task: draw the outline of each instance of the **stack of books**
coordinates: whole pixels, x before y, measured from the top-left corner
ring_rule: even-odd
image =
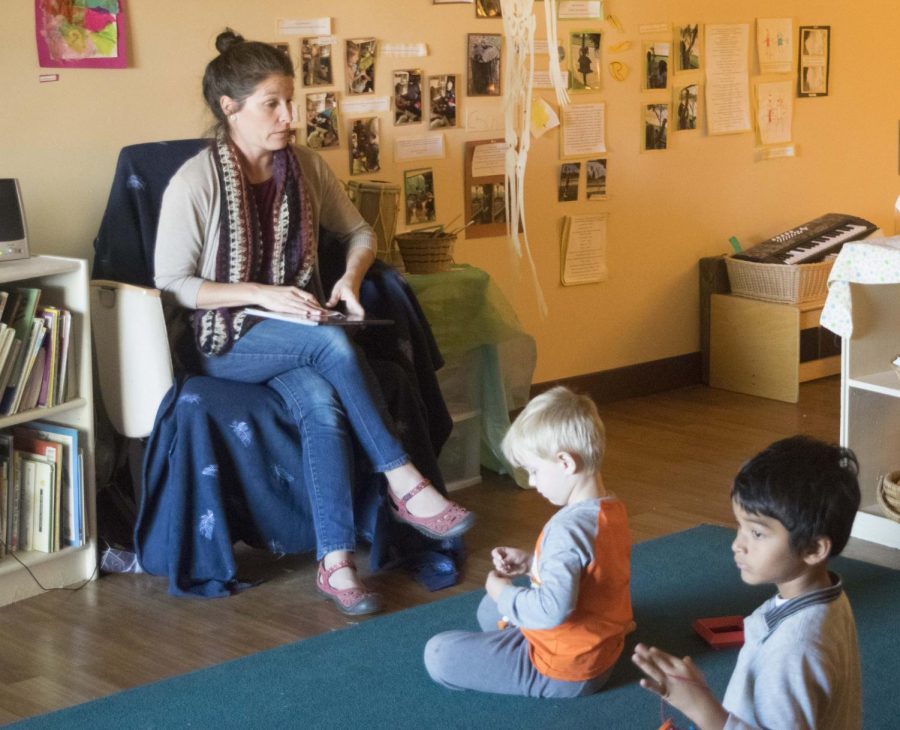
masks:
[[[72,317],[70,311],[53,306],[39,306],[41,292],[40,288],[18,287],[9,291],[0,291],[0,415],[11,415],[31,409],[58,405],[67,399],[68,356]]]
[[[85,540],[85,507],[83,495],[83,452],[79,445],[79,432],[74,428],[36,421],[17,426],[0,434],[0,557],[7,552],[30,551],[55,552],[63,548],[83,545]]]

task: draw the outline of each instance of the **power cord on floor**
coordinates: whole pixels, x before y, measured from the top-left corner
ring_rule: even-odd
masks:
[[[81,590],[95,578],[99,569],[99,563],[95,568],[90,577],[76,586],[52,587],[48,588],[43,585],[34,574],[30,568],[18,557],[15,551],[10,551],[9,546],[5,541],[0,540],[0,542],[6,549],[7,555],[15,559],[28,573],[39,588],[44,592],[61,591],[69,591],[73,592]]]

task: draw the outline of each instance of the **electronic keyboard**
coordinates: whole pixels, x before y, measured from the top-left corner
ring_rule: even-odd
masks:
[[[844,214],[829,213],[795,227],[735,255],[734,258],[761,263],[796,264],[818,262],[832,254],[836,254],[844,243],[864,238],[876,230],[877,226],[862,218]]]

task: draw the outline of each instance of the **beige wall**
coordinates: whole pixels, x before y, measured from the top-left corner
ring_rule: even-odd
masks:
[[[900,5],[893,0],[867,0],[854,4],[829,0],[735,0],[729,4],[714,0],[608,0],[624,28],[569,21],[560,23],[561,37],[570,30],[597,27],[604,33],[604,47],[628,39],[633,49],[618,57],[633,69],[625,83],[605,75],[602,93],[578,96],[577,101],[606,101],[609,159],[608,200],[560,204],[555,201],[559,135],[554,131],[533,143],[527,179],[528,226],[539,277],[550,311],[545,320],[539,316],[527,269],[516,261],[503,238],[460,241],[456,259],[487,269],[513,303],[526,329],[538,339],[537,382],[695,352],[698,348],[697,258],[727,252],[732,234],[748,245],[830,210],[864,216],[891,231],[893,203],[899,193],[898,143],[900,47],[886,31],[900,28]],[[197,136],[208,126],[198,89],[203,68],[212,55],[214,35],[227,23],[255,40],[275,40],[275,18],[332,16],[338,39],[372,35],[383,41],[428,43],[431,55],[420,61],[380,58],[377,96],[390,93],[389,69],[420,65],[429,73],[463,73],[466,32],[502,32],[501,20],[474,20],[472,5],[432,5],[431,0],[258,0],[129,0],[129,70],[60,70],[58,83],[40,84],[34,40],[33,0],[3,0],[4,21],[0,49],[0,176],[20,177],[36,251],[90,257],[119,148],[130,143]],[[649,154],[639,152],[639,109],[644,97],[639,84],[640,25],[654,23],[753,23],[755,18],[791,15],[798,24],[832,25],[831,95],[824,98],[795,100],[794,136],[799,155],[793,159],[757,162],[752,133],[711,138],[703,132],[673,134],[669,151]],[[559,287],[558,236],[562,215],[609,211],[609,280],[601,284],[568,288]],[[462,215],[462,142],[494,134],[459,129],[446,132],[447,159],[426,163],[435,169],[439,221]],[[401,182],[403,168],[394,165],[390,151],[394,130],[385,114],[381,173],[373,177]],[[460,96],[460,119],[475,110],[500,119],[500,101]],[[325,156],[342,179],[348,176],[347,146]]]

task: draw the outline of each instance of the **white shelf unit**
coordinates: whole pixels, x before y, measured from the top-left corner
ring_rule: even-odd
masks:
[[[853,322],[853,334],[843,341],[842,355],[840,440],[842,444],[854,450],[860,462],[860,483],[862,502],[854,522],[852,536],[900,550],[900,523],[885,517],[876,500],[876,485],[880,476],[900,468],[900,381],[891,368],[891,362],[900,352],[900,284],[859,285],[854,283],[851,287]]]
[[[97,567],[94,456],[94,413],[93,409],[88,267],[86,260],[44,255],[0,263],[0,287],[31,286],[41,288],[40,304],[64,307],[73,314],[69,356],[72,361],[72,386],[77,396],[58,406],[28,410],[11,416],[0,417],[0,431],[31,420],[43,420],[78,429],[80,446],[83,453],[83,497],[85,508],[85,544],[76,548],[67,548],[56,552],[20,551],[0,559],[0,607],[42,593],[35,579],[46,588],[60,588],[88,580],[95,576]]]

